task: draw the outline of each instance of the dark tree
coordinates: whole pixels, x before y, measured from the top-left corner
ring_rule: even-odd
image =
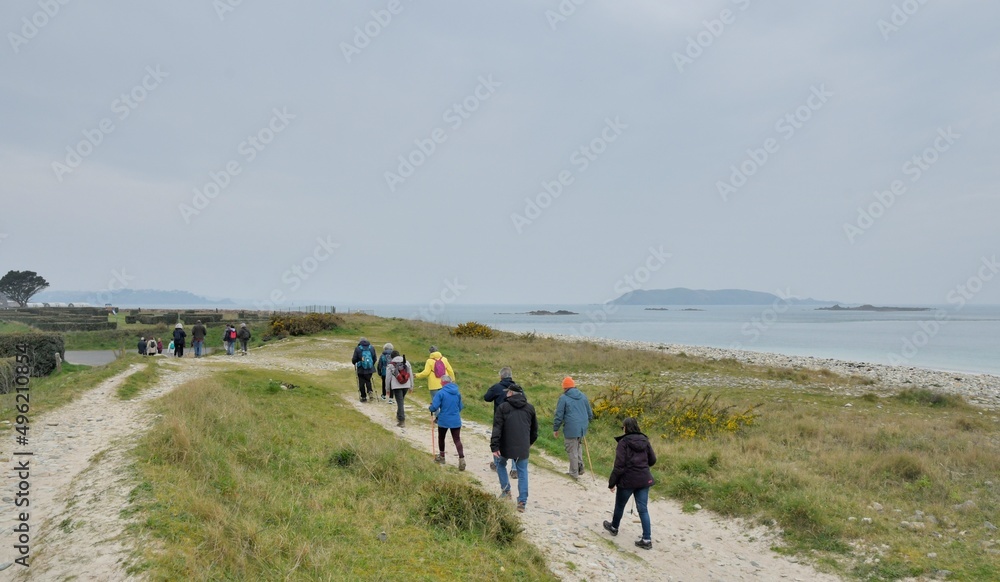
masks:
[[[22,307],[26,306],[31,297],[49,286],[47,281],[36,273],[32,271],[15,271],[11,270],[0,279],[0,291],[10,299],[16,302]]]

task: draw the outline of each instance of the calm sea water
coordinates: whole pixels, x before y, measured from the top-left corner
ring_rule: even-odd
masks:
[[[399,305],[365,306],[377,315],[420,319],[453,325],[469,321],[477,321],[505,331],[549,333],[726,348],[920,367],[940,370],[1000,374],[1000,306],[966,306],[958,310],[955,305],[934,306],[930,311],[910,312],[843,312],[817,311],[813,306],[696,306],[700,311],[684,311],[685,307],[669,306],[667,311],[649,311],[641,306],[564,305],[449,305],[433,313],[427,306]],[[553,311],[564,309],[580,314],[564,316],[531,316],[523,312],[542,309]]]

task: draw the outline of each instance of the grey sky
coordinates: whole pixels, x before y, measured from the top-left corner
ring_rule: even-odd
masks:
[[[276,292],[281,304],[427,303],[457,286],[459,303],[578,303],[611,300],[637,274],[645,287],[738,288],[873,303],[945,303],[948,294],[974,277],[972,303],[1000,303],[1000,278],[991,282],[998,247],[1000,55],[1000,5],[969,0],[847,0],[835,3],[743,0],[690,3],[584,1],[297,3],[224,0],[159,3],[16,0],[0,5],[4,45],[0,51],[0,270],[31,268],[62,290],[102,290],[121,272],[133,288],[175,289],[262,302]],[[378,33],[366,43],[354,28]],[[879,216],[859,219],[859,206]],[[299,278],[292,267],[314,271]]]

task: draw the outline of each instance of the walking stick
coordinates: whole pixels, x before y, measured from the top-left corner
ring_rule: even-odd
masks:
[[[434,418],[432,414],[430,425],[431,435],[432,451],[432,455],[436,457],[437,456],[435,438],[435,430]]]
[[[588,444],[585,436],[581,439],[583,440],[588,459],[590,466],[591,473],[594,484],[596,484],[596,477],[594,474],[592,459],[589,450],[589,444]]]

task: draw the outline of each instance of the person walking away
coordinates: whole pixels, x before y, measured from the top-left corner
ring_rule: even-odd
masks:
[[[441,389],[442,383],[441,379],[445,375],[449,376],[453,381],[456,381],[455,373],[447,359],[438,351],[437,347],[432,345],[429,350],[430,354],[421,372],[417,373],[414,377],[418,379],[427,378],[429,394],[431,400],[436,395],[437,391]]]
[[[438,412],[437,420],[438,430],[438,444],[439,452],[436,462],[445,465],[445,437],[450,429],[459,460],[459,470],[464,471],[466,467],[463,447],[460,436],[462,423],[460,412],[465,407],[458,387],[447,374],[441,377],[442,387],[435,395],[429,407],[431,413]]]
[[[237,333],[235,327],[231,324],[227,324],[227,326],[223,336],[223,340],[225,345],[226,353],[231,356],[235,354],[235,346],[237,338]]]
[[[251,333],[249,329],[245,323],[241,323],[241,327],[237,334],[241,347],[242,355],[247,355],[248,349],[248,343],[251,338]]]
[[[401,428],[404,427],[405,422],[404,399],[407,394],[412,392],[413,384],[412,366],[406,361],[405,356],[401,356],[398,351],[394,350],[390,354],[391,358],[386,370],[388,387],[397,407],[396,412],[397,426]]]
[[[506,401],[506,394],[509,387],[515,383],[512,377],[512,369],[508,366],[504,366],[499,371],[499,382],[489,388],[483,397],[484,401],[493,402],[493,412],[495,416],[497,410],[502,403]],[[495,471],[496,467],[491,454],[490,461],[490,469]]]
[[[635,546],[645,549],[652,549],[650,520],[647,506],[649,489],[655,483],[650,469],[656,462],[656,457],[648,438],[640,430],[636,419],[630,417],[623,420],[624,434],[615,438],[617,443],[614,467],[609,478],[609,490],[616,492],[615,505],[612,521],[603,521],[603,528],[613,535],[617,535],[625,507],[630,497],[634,497],[642,528],[642,537],[635,542]]]
[[[183,329],[183,323],[176,323],[173,335],[175,349],[173,354],[177,357],[183,357],[184,347],[185,347],[186,333]]]
[[[174,341],[171,339],[169,343],[167,348],[169,357],[174,355],[175,348]]]
[[[157,355],[157,341],[152,337],[147,340],[147,355],[152,356]]]
[[[193,337],[192,345],[194,349],[194,354],[196,358],[201,358],[204,348],[204,342],[207,335],[207,330],[200,319],[198,319],[192,329],[192,339]]]
[[[391,343],[386,343],[383,348],[383,352],[379,357],[376,368],[377,372],[381,379],[382,388],[381,395],[381,400],[386,400],[387,396],[387,367],[392,358],[393,346]],[[393,404],[393,396],[390,388],[388,392],[389,403]]]
[[[532,405],[527,402],[522,389],[518,384],[513,384],[508,387],[505,402],[499,406],[494,417],[490,443],[490,447],[494,457],[501,490],[501,498],[510,499],[510,484],[507,473],[507,459],[512,460],[518,476],[517,511],[524,513],[528,497],[528,460],[530,448],[537,439],[538,429],[536,414]]]
[[[370,396],[374,400],[374,394],[371,379],[375,369],[376,356],[374,347],[370,343],[365,337],[361,337],[358,345],[355,349],[352,358],[352,362],[356,369],[361,402],[367,402]]]
[[[144,336],[140,338],[137,346],[137,350],[139,355],[146,355],[148,345]]]
[[[161,339],[157,338],[156,340],[157,354],[162,354],[163,350],[163,344]]]
[[[554,438],[558,438],[559,428],[563,427],[564,445],[569,461],[569,470],[567,474],[577,480],[584,472],[584,467],[582,445],[582,440],[586,435],[590,420],[594,418],[592,408],[586,396],[577,388],[573,379],[567,376],[562,380],[562,387],[564,391],[557,403],[553,426],[553,432]]]

